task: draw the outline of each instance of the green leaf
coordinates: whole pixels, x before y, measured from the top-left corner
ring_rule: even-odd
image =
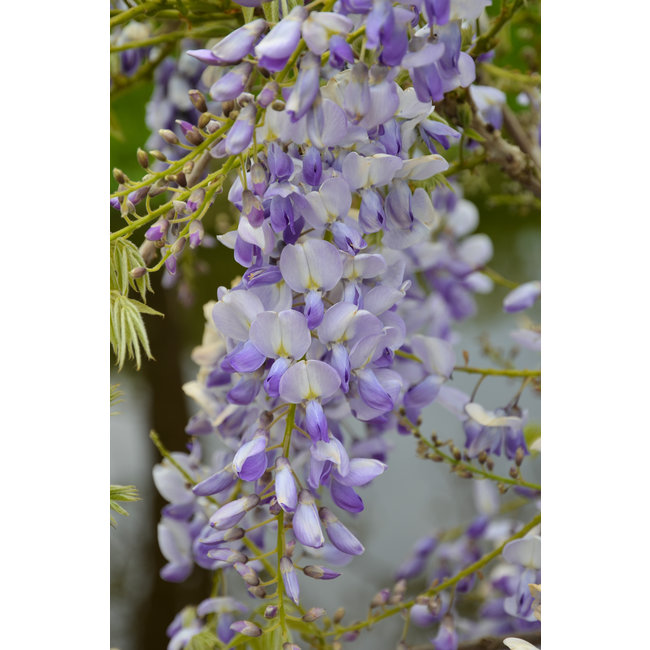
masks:
[[[186,647],[186,650],[213,650],[219,647],[219,639],[211,630],[205,629],[198,634],[192,637]]]
[[[123,516],[127,516],[129,515],[128,511],[119,504],[118,501],[127,502],[131,502],[140,500],[136,487],[132,485],[127,486],[117,485],[110,485],[110,509]],[[111,516],[111,525],[116,527],[117,523],[116,520]]]
[[[143,300],[145,300],[147,291],[152,292],[152,288],[150,278],[148,273],[137,279],[133,278],[130,274],[132,270],[138,267],[147,267],[139,250],[135,244],[128,239],[122,237],[111,242],[111,289],[116,290],[123,295],[127,295],[130,287],[135,291],[139,292]]]
[[[116,363],[121,370],[127,356],[131,359],[135,358],[137,370],[141,364],[141,348],[143,348],[148,358],[153,359],[148,338],[141,313],[162,316],[164,315],[144,304],[120,294],[118,290],[111,290],[111,325],[110,329],[111,343],[117,359]]]
[[[476,141],[481,142],[485,142],[485,138],[478,133],[473,129],[469,127],[465,127],[463,131],[463,134],[468,137]]]

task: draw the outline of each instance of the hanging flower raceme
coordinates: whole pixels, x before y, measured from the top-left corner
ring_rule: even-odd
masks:
[[[214,105],[199,129],[189,122],[180,127],[188,141],[212,133],[216,138],[203,145],[208,156],[241,162],[227,196],[239,215],[232,229],[218,237],[244,270],[231,288],[220,287],[208,308],[205,341],[192,355],[200,367],[198,378],[184,389],[200,408],[185,429],[190,437],[211,436],[219,442],[220,456],[208,464],[196,453],[192,484],[156,483],[173,508],[165,512],[159,528],[160,547],[168,562],[164,578],[183,581],[195,565],[236,573],[256,599],[269,597],[265,589],[275,583],[282,613],[283,594],[299,604],[299,573],[325,581],[340,575],[330,567],[300,562],[297,556],[319,554],[321,563],[342,564],[365,551],[354,521],[346,526],[331,509],[359,513],[365,508],[360,491],[387,470],[385,436],[418,420],[422,410],[441,396],[456,364],[452,326],[473,311],[473,294],[491,290],[491,282],[482,272],[493,251],[488,237],[471,234],[478,222],[474,205],[441,187],[438,176],[450,167],[442,154],[460,134],[434,114],[433,101],[474,80],[474,60],[461,49],[461,21],[486,2],[427,1],[414,4],[344,0],[321,12],[298,5],[274,23],[257,17],[210,48],[189,50],[191,61],[205,66]],[[505,443],[506,455],[526,450],[519,416],[490,414],[468,399],[459,418],[481,432],[467,433],[470,456]],[[197,609],[198,617],[219,613],[219,638],[226,644],[236,634],[258,637],[262,632],[255,621],[235,620],[239,604],[210,599]],[[435,647],[452,647],[457,640],[453,621],[427,603],[418,603],[415,620],[440,623]],[[398,574],[405,579],[419,574],[436,541],[426,538]],[[539,294],[537,286],[523,287],[503,303],[508,312],[528,307]],[[164,245],[175,220],[165,215],[145,233],[151,246]],[[351,43],[363,26],[374,64],[367,65]],[[192,195],[178,214],[191,218],[206,195]],[[190,247],[200,242],[203,231],[194,225],[188,232]],[[403,89],[396,80],[411,77],[412,87]],[[333,499],[332,509],[320,504],[326,493]],[[271,562],[276,574],[260,580]],[[350,436],[346,424],[353,424],[361,433]]]

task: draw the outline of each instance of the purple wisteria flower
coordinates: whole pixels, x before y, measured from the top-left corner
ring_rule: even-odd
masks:
[[[493,285],[484,270],[494,251],[487,235],[473,234],[478,224],[477,209],[440,175],[450,169],[444,154],[462,135],[433,111],[449,91],[468,86],[482,118],[497,125],[495,93],[474,89],[475,63],[462,49],[467,21],[475,21],[489,0],[428,0],[412,3],[360,0],[342,0],[323,12],[307,4],[274,12],[256,0],[237,2],[256,11],[253,19],[210,47],[187,52],[193,70],[208,66],[203,75],[211,102],[197,112],[169,125],[164,106],[153,106],[150,121],[204,150],[209,163],[227,156],[233,179],[225,193],[237,216],[230,229],[217,239],[243,269],[230,287],[219,287],[207,309],[204,342],[192,353],[200,374],[183,388],[199,409],[188,422],[189,453],[172,455],[184,473],[164,462],[154,470],[155,485],[168,501],[159,526],[159,544],[167,563],[161,574],[169,581],[185,581],[195,566],[234,575],[256,599],[279,598],[263,611],[269,620],[300,603],[299,571],[316,580],[332,580],[341,574],[326,565],[340,567],[366,551],[355,518],[366,508],[362,491],[389,468],[390,436],[411,432],[425,408],[436,401],[453,410],[465,429],[467,457],[504,450],[510,460],[528,453],[523,436],[524,417],[515,401],[493,413],[449,385],[458,359],[455,324],[475,312],[474,294],[489,292]],[[451,565],[469,566],[491,524],[492,511],[479,513],[457,545],[443,544],[433,534],[420,540],[397,573],[398,585],[378,606],[400,603],[409,580],[422,575],[430,558],[441,555],[435,578],[445,578]],[[182,242],[196,248],[207,237],[198,214],[214,187],[212,176],[149,226],[144,238],[152,249],[177,245],[165,262],[173,274]],[[169,635],[181,649],[197,631],[208,628],[226,645],[237,635],[261,637],[264,623],[226,595],[200,602],[191,622]],[[437,626],[434,647],[455,650],[462,627],[446,596],[417,600],[410,613],[415,626]],[[539,294],[538,283],[528,283],[505,298],[505,311],[529,308]],[[528,621],[528,601],[521,600],[526,567],[501,607]],[[198,440],[217,440],[217,450],[206,458]],[[457,585],[459,595],[468,590],[476,576],[469,576]],[[302,617],[314,622],[325,611],[314,607]],[[365,30],[363,49],[371,51],[372,66],[355,39]],[[342,524],[338,509],[350,513]],[[171,243],[187,222],[187,232]],[[145,201],[145,193],[128,200]]]

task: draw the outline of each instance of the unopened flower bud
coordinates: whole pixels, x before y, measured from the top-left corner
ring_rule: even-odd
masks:
[[[275,605],[271,605],[267,606],[264,612],[264,617],[268,619],[276,618],[274,617],[277,616],[278,611],[278,607]]]
[[[311,607],[305,614],[302,618],[303,621],[308,622],[312,622],[316,620],[326,613],[325,609],[318,607]]]
[[[113,175],[116,181],[120,184],[124,184],[128,182],[129,180],[128,176],[125,175],[123,171],[118,168],[114,168],[113,171]]]
[[[251,168],[251,180],[253,189],[258,196],[262,196],[264,193],[268,185],[268,176],[265,168],[260,162],[255,162]]]
[[[137,160],[140,166],[147,170],[149,164],[149,158],[147,152],[140,148],[138,148],[137,153]]]
[[[341,622],[345,615],[345,610],[343,607],[339,607],[334,613],[332,620],[334,624],[337,624]]]
[[[187,92],[192,103],[197,110],[202,113],[206,112],[208,110],[205,98],[203,94],[199,90],[195,89],[192,89]]]
[[[188,161],[183,165],[182,172],[187,176],[191,174],[194,168],[194,162],[195,161],[192,160]]]
[[[279,90],[278,84],[274,81],[269,81],[263,88],[260,92],[257,97],[257,101],[258,105],[262,108],[266,108],[274,101],[278,94]]]
[[[300,646],[297,645],[289,642],[285,642],[282,647],[282,650],[301,650]]]
[[[285,103],[283,100],[277,99],[272,103],[271,107],[275,110],[279,111],[283,111],[285,108]]]
[[[187,240],[186,239],[185,237],[181,237],[175,241],[171,248],[172,254],[173,255],[178,255],[183,250]]]
[[[269,513],[273,516],[277,516],[282,510],[281,506],[280,506],[275,497],[274,496],[269,506]]]
[[[145,232],[145,238],[150,241],[159,241],[163,240],[168,230],[169,226],[169,222],[166,219],[162,218],[157,222]]]
[[[260,585],[248,587],[248,591],[253,597],[263,599],[266,595],[266,589]]]
[[[251,586],[255,586],[259,585],[260,581],[258,576],[256,572],[253,568],[248,565],[238,562],[237,562],[232,565],[246,583]]]
[[[235,106],[235,104],[234,100],[230,100],[222,102],[222,111],[224,116],[226,117],[230,117],[230,113],[234,110]]]
[[[177,184],[182,187],[186,187],[187,185],[186,175],[182,172],[179,172],[179,173],[175,175],[175,179],[174,179]]]
[[[371,601],[370,606],[371,608],[380,607],[387,603],[390,596],[390,591],[387,589],[382,589],[375,595]]]
[[[157,250],[155,243],[146,239],[141,245],[139,249],[140,254],[146,264],[149,264],[155,259]]]
[[[204,139],[203,135],[200,132],[195,126],[192,130],[188,131],[185,135],[186,140],[191,144],[196,146],[202,143]]]
[[[174,132],[168,129],[160,129],[159,134],[167,143],[172,145],[179,144],[179,140]]]
[[[201,244],[204,234],[204,228],[201,221],[197,220],[191,222],[189,229],[189,244],[191,249],[195,249]]]
[[[515,462],[518,467],[520,466],[523,461],[524,457],[524,452],[523,448],[519,447],[518,447],[516,452],[515,455]]]
[[[303,572],[308,576],[315,579],[329,580],[337,577],[341,574],[324,567],[315,565],[309,565],[304,567]]]
[[[244,537],[245,533],[244,529],[239,527],[235,527],[230,529],[225,532],[224,537],[225,542],[235,541],[240,539]]]
[[[199,129],[205,129],[205,128],[212,120],[210,113],[206,112],[201,114],[198,120],[197,125]]]
[[[235,622],[231,624],[230,629],[236,632],[245,636],[258,637],[262,635],[262,629],[258,626],[251,622],[246,620],[241,620]]]
[[[160,161],[162,162],[166,162],[167,158],[165,154],[159,150],[151,150],[149,153],[155,158]]]
[[[160,180],[151,186],[149,194],[152,198],[161,194],[168,190],[168,185],[164,181]]]
[[[147,271],[146,267],[139,266],[134,268],[130,271],[130,276],[135,279],[138,279],[144,276],[147,272]]]
[[[247,562],[248,560],[247,556],[240,552],[227,548],[215,548],[217,549],[212,549],[207,552],[207,556],[212,559],[233,564],[239,563],[243,564]]]

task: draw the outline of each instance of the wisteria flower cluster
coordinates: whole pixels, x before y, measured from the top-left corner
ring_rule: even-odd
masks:
[[[491,88],[478,85],[471,26],[480,20],[490,0],[426,0],[403,2],[356,0],[280,4],[239,1],[246,22],[209,47],[187,49],[178,66],[166,59],[158,69],[156,89],[146,115],[156,132],[149,143],[162,171],[151,171],[147,152],[138,155],[148,174],[140,184],[115,171],[120,188],[110,203],[128,222],[117,239],[146,225],[145,240],[135,257],[125,289],[162,266],[174,277],[180,256],[208,241],[202,219],[234,171],[226,198],[237,212],[233,228],[217,237],[243,269],[230,287],[221,286],[205,309],[205,336],[191,357],[199,367],[198,377],[183,388],[199,407],[187,425],[187,451],[170,453],[155,439],[165,458],[154,469],[154,483],[167,502],[157,530],[160,549],[167,562],[160,574],[165,581],[182,582],[195,570],[207,570],[246,586],[250,600],[214,593],[177,617],[168,629],[169,649],[196,647],[198,637],[211,647],[241,647],[252,637],[274,638],[272,647],[296,648],[299,634],[310,647],[335,647],[352,640],[380,613],[405,611],[415,626],[437,626],[433,647],[451,649],[473,633],[516,633],[538,628],[538,616],[530,586],[540,584],[538,518],[526,527],[499,514],[497,491],[479,501],[479,516],[457,540],[445,542],[436,534],[419,541],[396,575],[396,583],[373,597],[368,622],[341,626],[343,614],[330,617],[317,605],[304,609],[300,592],[302,580],[333,581],[369,542],[358,535],[354,517],[366,509],[362,489],[390,469],[390,435],[416,435],[421,456],[449,464],[458,475],[490,479],[496,455],[514,462],[508,482],[529,501],[539,496],[539,487],[524,481],[518,468],[529,452],[519,395],[539,374],[525,375],[521,390],[506,404],[492,411],[450,384],[453,372],[462,369],[455,324],[476,312],[475,295],[492,291],[494,279],[485,269],[493,254],[491,239],[476,232],[479,212],[453,180],[445,151],[480,146],[482,134],[456,111],[454,119],[444,118],[434,106],[470,88],[467,103],[484,129],[500,129],[501,112]],[[480,626],[457,613],[445,581],[459,594],[472,590],[484,558],[482,547],[493,553],[495,544],[504,551],[502,570],[491,577]],[[423,409],[436,401],[457,416],[466,438],[463,450],[420,433]],[[538,281],[517,286],[503,301],[506,313],[531,308],[541,293]],[[430,557],[438,558],[426,592],[405,601],[408,582],[421,576]],[[516,335],[531,348],[538,346],[538,332],[525,327]],[[174,198],[156,208],[149,201],[170,190]],[[209,170],[215,160],[223,162],[216,173]]]

